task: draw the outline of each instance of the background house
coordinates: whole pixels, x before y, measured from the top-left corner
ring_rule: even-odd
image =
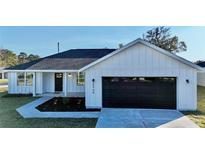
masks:
[[[198,83],[197,84],[201,86],[205,86],[205,61],[200,61],[202,62],[198,62],[197,65],[204,68],[204,72],[198,72],[197,79]]]
[[[0,79],[7,79],[8,78],[8,74],[4,71],[5,67],[0,67]]]

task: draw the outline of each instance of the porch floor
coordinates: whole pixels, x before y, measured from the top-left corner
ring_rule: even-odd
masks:
[[[64,93],[62,92],[47,92],[45,93],[36,95],[38,96],[42,96],[55,97],[64,97]]]
[[[67,95],[67,96],[64,95],[64,92],[46,92],[42,94],[38,94],[35,96],[38,96],[45,97],[43,96],[47,97],[85,97],[85,93],[83,92],[69,92]]]

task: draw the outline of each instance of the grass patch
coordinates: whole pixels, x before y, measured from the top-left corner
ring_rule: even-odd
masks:
[[[0,79],[0,84],[7,84],[8,83],[8,79]]]
[[[0,97],[5,96],[3,95],[7,95],[7,92],[8,88],[4,87],[5,88],[0,88]]]
[[[0,88],[0,128],[91,128],[95,127],[97,120],[98,119],[81,119],[61,118],[53,118],[41,119],[37,118],[25,119],[19,115],[17,111],[16,113],[16,108],[17,108],[34,100],[38,98],[36,98],[28,96],[22,96],[20,97],[16,95],[16,96],[9,97],[7,96],[11,96],[7,94],[7,88]]]
[[[205,87],[199,86],[198,87],[198,94],[197,92],[198,102],[197,111],[193,112],[182,112],[186,115],[194,122],[199,126],[202,128],[205,128]]]

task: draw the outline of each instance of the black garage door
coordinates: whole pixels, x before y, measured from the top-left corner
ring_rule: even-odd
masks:
[[[129,108],[148,108],[169,109],[176,109],[176,78],[153,77],[103,77],[102,81],[103,87],[103,107]]]

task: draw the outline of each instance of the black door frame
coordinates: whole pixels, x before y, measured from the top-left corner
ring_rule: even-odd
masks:
[[[63,73],[54,73],[54,83],[55,89],[54,87],[55,92],[62,92],[63,90],[63,77]],[[59,87],[55,86],[57,85],[56,80],[56,74],[62,74],[62,78],[61,79],[62,81],[59,82],[62,82],[61,86],[60,86],[60,90],[56,89],[59,88]],[[59,85],[58,84],[58,86],[59,86]]]
[[[172,110],[177,110],[178,108],[178,77],[174,76],[102,76],[101,78],[101,82],[102,88],[101,86],[102,96],[101,94],[102,98],[101,97],[102,101],[102,109],[103,107],[103,100],[104,102],[103,98],[104,94],[103,85],[104,87],[103,82],[103,78],[114,78],[112,77],[121,78],[128,78],[135,77],[139,78],[143,77],[141,78],[147,78],[145,77],[150,78],[148,77],[153,78],[175,78],[175,107],[177,108]]]

